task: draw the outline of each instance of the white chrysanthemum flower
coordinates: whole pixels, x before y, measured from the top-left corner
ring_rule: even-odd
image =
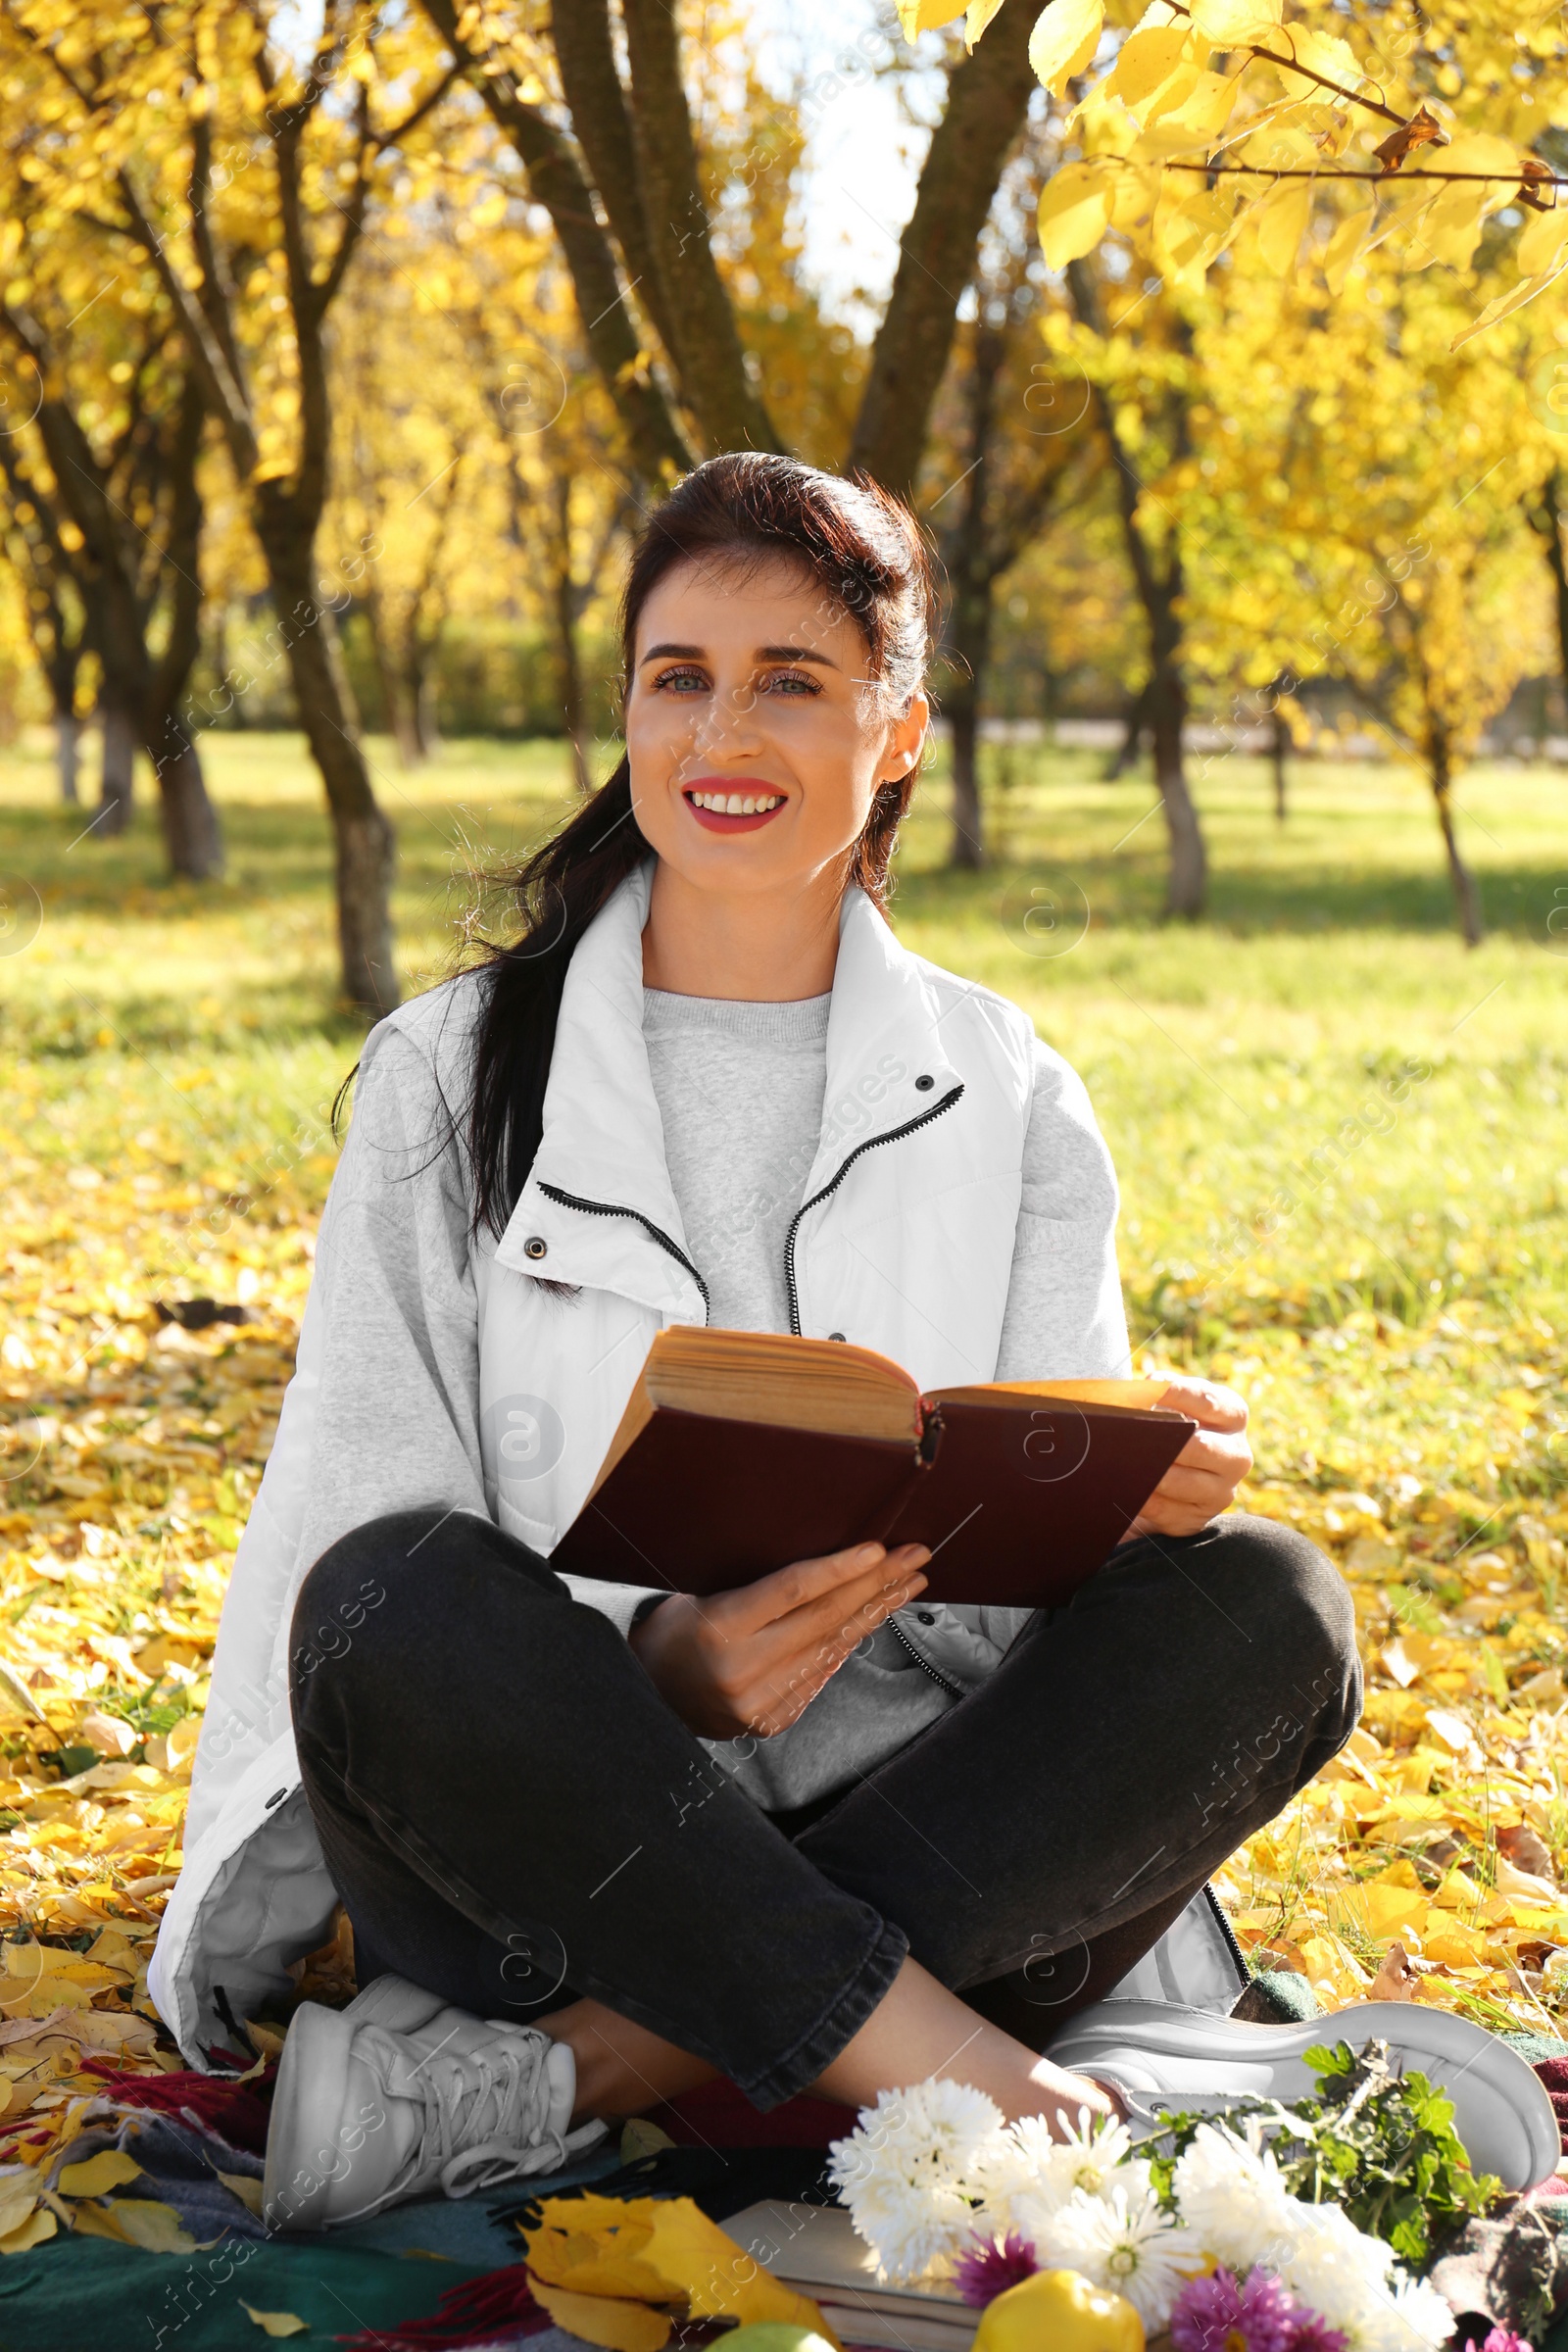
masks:
[[[1416,2352],[1416,2346],[1437,2347],[1446,2342],[1454,2332],[1455,2319],[1451,2306],[1428,2281],[1397,2273],[1391,2296],[1377,2305],[1363,2328],[1368,2352]]]
[[[1124,2188],[1116,2184],[1098,2197],[1079,2192],[1046,2220],[1035,2244],[1042,2261],[1073,2269],[1097,2285],[1118,2293],[1134,2306],[1151,2334],[1163,2328],[1184,2283],[1202,2267],[1202,2251],[1193,2233],[1166,2218],[1154,2197],[1146,2193],[1130,2201]]]
[[[830,2176],[859,2234],[875,2253],[884,2278],[911,2278],[953,2251],[972,2233],[980,2191],[977,2183],[1001,2137],[1004,2118],[994,2102],[968,2084],[934,2078],[915,2086],[880,2093],[875,2106],[861,2111],[857,2131],[830,2150]]]
[[[1304,2302],[1321,2313],[1331,2326],[1345,2329],[1354,2342],[1365,2320],[1381,2308],[1391,2307],[1390,2278],[1395,2266],[1392,2248],[1358,2230],[1340,2208],[1287,2199],[1279,2232],[1263,2259]]]
[[[1172,2185],[1181,2219],[1208,2256],[1244,2273],[1259,2262],[1284,2276],[1284,2260],[1277,2249],[1292,2233],[1297,2202],[1288,2192],[1271,2151],[1253,2149],[1226,2127],[1203,2124],[1176,2164]]]
[[[1131,2155],[1132,2140],[1125,2123],[1081,2109],[1065,2139],[1054,2138],[1046,2119],[1038,2115],[1017,2120],[1007,2127],[980,2176],[987,2213],[999,2230],[1016,2228],[1032,2237],[1045,2218],[1064,2205],[1076,2191],[1099,2197],[1111,2185],[1121,2185],[1134,2200],[1150,2190],[1151,2175],[1148,2163]]]

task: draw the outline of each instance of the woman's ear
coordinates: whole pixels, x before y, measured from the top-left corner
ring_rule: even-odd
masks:
[[[883,762],[885,772],[877,781],[882,782],[902,781],[911,773],[918,762],[930,720],[929,701],[923,691],[916,691],[906,711],[893,723]]]

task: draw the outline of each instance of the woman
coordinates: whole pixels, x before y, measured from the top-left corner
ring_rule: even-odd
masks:
[[[186,1866],[156,1957],[158,2004],[196,2062],[227,2043],[344,1901],[364,1989],[348,2011],[298,2010],[278,2080],[266,2190],[274,2223],[317,2227],[423,2191],[552,2166],[614,2118],[724,2073],[763,2109],[807,2088],[858,2105],[885,2086],[954,2070],[1014,2114],[1114,2113],[1146,2092],[1300,2080],[1303,2033],[1229,2021],[1245,1980],[1202,1898],[1207,1874],[1335,1753],[1354,1726],[1361,1692],[1348,1594],[1331,1565],[1290,1530],[1224,1512],[1250,1463],[1241,1399],[1200,1380],[1168,1392],[1200,1427],[1102,1571],[1060,1612],[921,1606],[926,1552],[862,1544],[702,1602],[682,1596],[679,1556],[651,1562],[645,1591],[555,1576],[547,1556],[584,1499],[654,1333],[671,1321],[796,1331],[876,1347],[921,1382],[1116,1374],[1127,1361],[1113,1249],[1115,1183],[1081,1084],[1011,1004],[906,953],[882,916],[889,861],[926,740],[931,584],[914,522],[892,499],[779,459],[745,455],[702,466],[658,512],[634,556],[624,605],[626,757],[610,782],[521,875],[519,941],[381,1023],[368,1043],[277,1444],[235,1568],[193,1789]],[[1482,2081],[1472,2029],[1404,2009],[1404,2043]]]

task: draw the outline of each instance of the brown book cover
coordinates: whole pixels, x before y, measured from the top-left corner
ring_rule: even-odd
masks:
[[[906,1372],[870,1350],[798,1338],[679,1326],[658,1335],[588,1500],[550,1557],[552,1566],[573,1574],[707,1595],[863,1540],[927,1544],[932,1553],[923,1599],[1049,1607],[1065,1601],[1109,1555],[1197,1425],[1156,1405],[1166,1383],[1156,1380],[975,1386],[920,1394]]]

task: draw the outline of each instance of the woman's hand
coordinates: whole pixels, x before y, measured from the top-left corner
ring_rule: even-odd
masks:
[[[769,1738],[794,1723],[861,1641],[923,1589],[927,1547],[907,1544],[891,1553],[874,1542],[786,1567],[743,1588],[707,1597],[674,1594],[651,1612],[630,1635],[632,1647],[661,1693],[691,1731],[709,1739],[729,1740],[748,1734]]]
[[[1248,1405],[1234,1390],[1207,1381],[1184,1376],[1171,1380],[1159,1401],[1159,1407],[1183,1413],[1201,1424],[1129,1527],[1124,1542],[1146,1534],[1184,1536],[1197,1533],[1229,1506],[1252,1463],[1252,1451],[1247,1438]]]

